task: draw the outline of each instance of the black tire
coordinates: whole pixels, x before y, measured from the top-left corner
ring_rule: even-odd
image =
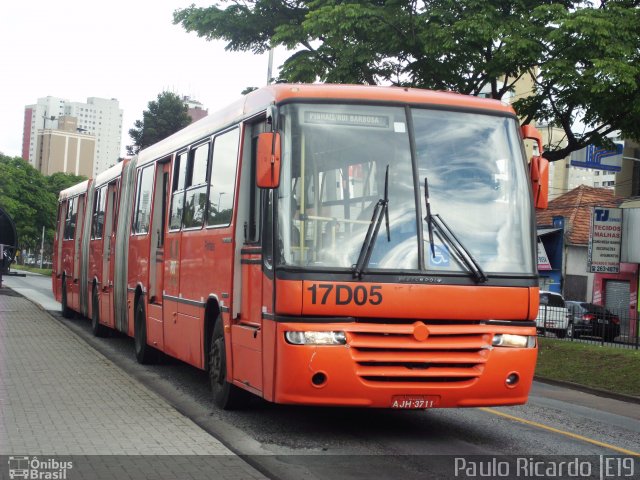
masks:
[[[557,330],[558,331],[555,331],[556,336],[560,339],[564,339],[567,335],[567,330]]]
[[[68,307],[67,290],[66,282],[66,278],[63,277],[62,284],[61,313],[64,318],[69,319],[73,318],[74,314],[73,310]]]
[[[157,361],[157,351],[147,344],[146,323],[146,317],[143,299],[139,299],[136,305],[134,327],[134,335],[135,353],[138,363],[145,364],[151,364]]]
[[[567,328],[566,335],[569,338],[577,338],[576,335],[573,324],[571,323],[570,322]]]
[[[605,341],[608,342],[613,342],[616,336],[614,333],[615,332],[605,331],[604,338]]]
[[[99,310],[99,304],[98,295],[95,287],[92,294],[92,321],[91,325],[94,336],[99,337],[104,337],[108,335],[108,330],[106,326],[102,325],[99,321],[100,317]]]
[[[223,410],[231,410],[245,407],[250,397],[249,393],[233,385],[227,381],[226,358],[226,350],[223,329],[222,317],[218,316],[213,330],[209,358],[209,372],[210,382],[214,403]]]

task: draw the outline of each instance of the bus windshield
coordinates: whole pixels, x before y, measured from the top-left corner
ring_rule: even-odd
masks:
[[[365,270],[469,273],[467,265],[438,230],[429,235],[429,223],[426,219],[424,184],[427,177],[431,213],[443,219],[464,248],[484,272],[498,274],[534,274],[532,243],[532,211],[527,177],[515,119],[501,116],[418,108],[406,109],[401,107],[321,104],[288,104],[281,109],[282,151],[282,177],[278,195],[278,260],[280,265],[309,268],[354,269],[364,245],[372,245]],[[371,222],[378,219],[381,226],[372,242],[366,238]],[[376,205],[385,204],[384,220],[380,220]],[[412,159],[411,137],[415,147]]]

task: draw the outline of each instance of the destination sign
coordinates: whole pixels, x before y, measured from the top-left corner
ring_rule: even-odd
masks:
[[[390,117],[382,115],[373,115],[342,112],[310,111],[304,111],[304,123],[308,124],[329,125],[335,125],[361,127],[390,129]]]

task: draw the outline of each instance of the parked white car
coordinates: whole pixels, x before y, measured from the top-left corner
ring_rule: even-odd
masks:
[[[569,313],[562,295],[554,292],[544,291],[540,291],[540,299],[538,315],[536,319],[536,325],[538,332],[550,331],[554,333],[558,338],[562,338],[566,337],[569,323]]]

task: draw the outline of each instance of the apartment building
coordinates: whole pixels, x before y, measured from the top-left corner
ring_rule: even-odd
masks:
[[[58,118],[58,129],[47,128],[38,131],[36,146],[36,160],[34,167],[45,175],[50,175],[57,172],[62,172],[91,177],[94,170],[95,136],[78,130],[76,117],[62,116]]]
[[[42,166],[42,145],[37,144],[39,136],[44,135],[44,131],[64,131],[59,128],[60,117],[73,117],[77,120],[76,133],[89,135],[95,137],[91,177],[95,176],[115,164],[120,156],[122,133],[122,112],[117,99],[106,99],[95,97],[89,97],[86,103],[71,101],[56,97],[50,96],[38,99],[36,104],[26,106],[24,120],[22,157],[37,169],[39,158]]]

